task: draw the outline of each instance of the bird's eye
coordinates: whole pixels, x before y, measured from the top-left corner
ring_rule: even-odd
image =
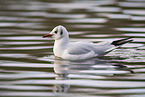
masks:
[[[55,31],[55,34],[57,34],[57,31]]]

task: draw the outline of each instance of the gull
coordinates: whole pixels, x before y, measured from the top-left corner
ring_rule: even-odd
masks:
[[[124,39],[117,40],[110,42],[107,41],[107,42],[94,43],[90,42],[70,42],[69,39],[69,34],[67,30],[64,26],[60,25],[58,26],[57,26],[49,33],[43,36],[43,38],[47,37],[51,37],[55,40],[53,50],[55,56],[58,57],[63,58],[61,59],[72,60],[83,60],[88,59],[99,56],[104,55],[119,47],[124,44],[130,42],[134,40],[130,39],[133,37],[124,38]]]

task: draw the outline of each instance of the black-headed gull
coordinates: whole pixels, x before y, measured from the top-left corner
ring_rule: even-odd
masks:
[[[43,36],[43,38],[47,37],[51,37],[54,38],[55,41],[53,51],[55,56],[65,59],[70,60],[82,60],[87,59],[101,55],[105,54],[122,45],[123,44],[133,41],[131,38],[133,37],[130,37],[119,40],[116,40],[112,42],[103,42],[99,43],[83,42],[70,42],[69,40],[69,36],[68,32],[65,27],[64,27],[60,25],[58,26],[56,26],[50,33]]]

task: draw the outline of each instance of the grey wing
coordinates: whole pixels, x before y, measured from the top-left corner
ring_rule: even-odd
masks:
[[[91,48],[85,45],[81,44],[77,45],[78,44],[74,45],[73,45],[68,48],[67,51],[69,54],[77,55],[86,54],[90,52],[91,50]]]

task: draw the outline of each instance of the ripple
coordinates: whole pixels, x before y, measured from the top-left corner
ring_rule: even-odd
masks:
[[[136,36],[145,37],[145,34],[139,33],[127,33],[129,34],[125,34],[123,35],[132,36]]]
[[[111,56],[116,57],[114,56],[118,57],[117,56],[121,58],[126,58],[123,60],[117,60],[115,61],[128,62],[133,62],[131,63],[135,62],[145,62],[144,59],[145,61],[145,57],[144,54],[145,56],[145,51],[143,50],[139,50],[129,49],[131,50],[127,49],[129,50],[123,49],[118,50],[120,49],[115,50],[114,52],[107,54],[107,56]]]
[[[143,1],[145,0],[143,0],[125,0],[128,1],[140,1],[138,2]]]
[[[130,17],[130,15],[120,14],[106,14],[107,17],[113,19],[129,19]]]
[[[144,8],[145,6],[144,7],[145,3],[143,2],[119,2],[119,5],[123,7],[133,7]]]
[[[134,58],[130,58],[123,61],[127,62],[145,62],[145,57],[136,57]],[[138,72],[144,72],[145,70],[145,69],[139,69]]]
[[[16,72],[20,74],[6,74],[0,75],[1,79],[23,79],[21,78],[25,79],[24,78],[28,79],[29,77],[29,79],[32,78],[45,78],[43,77],[48,78],[54,77],[57,75],[53,74],[49,73],[51,74],[39,72],[32,72],[26,71],[28,72]],[[37,68],[39,67],[34,67]],[[39,68],[41,68],[40,66]]]
[[[74,41],[79,41],[92,42],[111,42],[115,40],[118,40],[120,38],[101,38],[95,39],[97,38],[93,37],[89,39],[90,38],[85,39],[85,37],[83,38],[79,39],[81,38],[72,38],[69,40]],[[145,40],[144,38],[134,38],[134,42],[144,42]],[[130,44],[128,43],[129,44],[124,44],[126,45]],[[98,36],[96,35],[95,35],[96,37]],[[136,43],[136,45],[137,45],[137,44]],[[139,43],[139,45],[140,45],[140,44]],[[123,44],[123,46],[124,46],[124,45]]]
[[[130,18],[135,21],[145,21],[145,16],[131,16]]]
[[[8,26],[6,27],[10,26],[14,26],[18,24],[16,23],[0,23],[0,27],[3,27]]]
[[[73,9],[87,9],[94,6],[98,5],[102,5],[111,4],[114,2],[108,2],[111,0],[107,1],[85,1],[87,2],[81,1],[78,2],[74,1],[76,2],[66,3],[49,3],[48,7],[51,8],[56,8],[56,5],[58,9],[65,9],[66,10],[67,9],[69,11]]]
[[[90,8],[89,11],[92,12],[120,12],[121,9],[118,7],[92,7],[94,8]]]
[[[42,44],[47,42],[0,42],[0,44],[4,44],[17,45],[22,45],[35,44]]]
[[[9,36],[11,37],[8,36],[6,37],[0,37],[1,39],[10,40],[45,40],[41,37],[43,36]],[[54,40],[52,38],[49,39]]]
[[[145,38],[134,38],[134,41],[137,42],[145,42]]]
[[[98,74],[103,75],[107,75],[120,74],[125,74],[129,72],[127,71],[118,71],[106,70],[108,71],[104,70],[86,70],[84,71],[79,72],[82,73],[92,74],[96,74],[100,75]]]
[[[26,46],[22,47],[17,47],[5,48],[6,47],[0,48],[2,50],[31,50],[40,49],[44,49],[53,48],[53,46]]]
[[[9,87],[11,86],[1,85],[3,86],[0,86],[1,89],[7,89],[20,90],[29,90],[27,89],[32,90],[47,90],[52,89],[44,86],[25,86],[21,85],[13,86]]]
[[[145,32],[145,28],[114,28],[115,30],[124,31],[139,32]]]
[[[85,18],[83,19],[71,19],[65,20],[66,22],[75,23],[103,23],[107,22],[107,19],[103,18]]]
[[[19,62],[11,61],[9,62],[5,62],[0,64],[1,66],[12,67],[31,67],[40,68],[45,67],[46,68],[50,68],[55,67],[53,65],[49,64],[45,64],[39,63],[41,64],[37,63],[29,63]]]
[[[86,29],[85,28],[91,29],[89,28],[100,28],[104,26],[102,25],[77,25],[76,28],[80,28],[78,29],[82,28]]]
[[[30,57],[28,54],[14,54],[10,53],[12,54],[1,54],[0,57],[8,57],[19,58]]]
[[[110,37],[112,35],[108,35],[104,34],[105,35],[101,34],[102,35],[98,34],[100,35],[81,35],[84,37],[92,37],[90,38],[95,37]]]
[[[123,10],[123,13],[127,14],[138,15],[145,15],[144,10],[138,9],[129,9],[131,10],[127,9],[129,10]]]
[[[83,18],[87,16],[84,14],[65,14],[57,13],[53,13],[39,12],[22,12],[18,14],[21,16],[41,16],[45,17],[49,18],[47,17],[52,18]]]
[[[107,87],[105,88],[109,87],[120,88],[126,88],[124,87],[129,88],[134,88],[132,87],[136,88],[141,87],[145,87],[145,82],[141,82],[133,81],[135,82],[127,81],[102,81],[86,80],[48,80],[50,81],[46,80],[40,80],[42,81],[36,80],[28,80],[26,81],[15,81],[11,83],[16,84],[23,84],[21,83],[26,84],[39,84],[43,85],[50,84],[67,84],[79,86],[83,86],[96,87]],[[121,84],[118,84],[119,83]]]
[[[13,97],[20,96],[36,96],[34,97],[38,96],[42,96],[40,97],[47,96],[55,96],[55,94],[54,93],[42,92],[10,92],[6,93],[8,92],[4,92],[0,94],[3,96],[15,96]]]
[[[20,17],[15,17],[7,16],[3,17],[5,16],[0,16],[0,21],[26,21],[31,22],[29,21],[33,22],[32,21],[34,22],[39,21],[37,22],[42,21],[45,19],[36,18],[32,18]],[[9,24],[9,23],[8,22],[8,24]]]

